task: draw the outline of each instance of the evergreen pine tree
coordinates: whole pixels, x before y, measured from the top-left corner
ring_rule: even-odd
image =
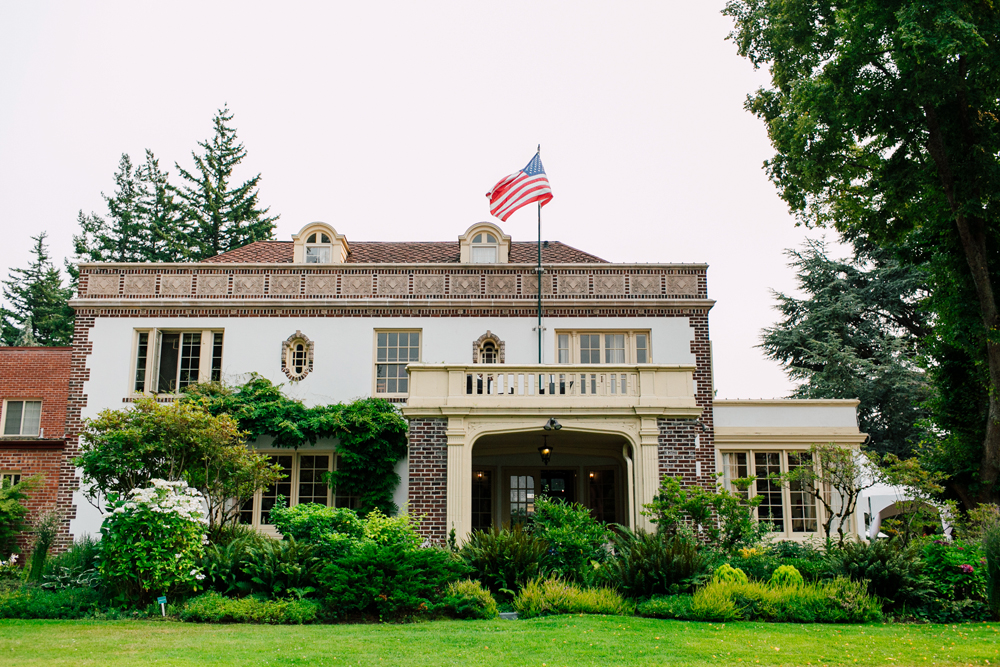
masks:
[[[152,151],[146,149],[146,162],[136,170],[141,188],[136,207],[143,224],[142,235],[137,244],[137,252],[142,257],[141,261],[156,262],[176,262],[185,261],[190,255],[188,230],[178,215],[178,208],[168,181],[168,174],[160,170],[159,163]]]
[[[191,153],[196,166],[191,172],[177,165],[178,172],[185,183],[181,188],[174,190],[178,196],[184,222],[189,225],[194,248],[193,260],[201,260],[256,241],[273,238],[274,222],[279,218],[266,216],[269,208],[258,208],[260,173],[236,187],[231,182],[234,168],[245,158],[246,152],[244,145],[238,141],[235,129],[230,126],[233,116],[227,106],[217,112],[213,120],[215,134],[213,139],[198,143],[204,154]]]
[[[73,290],[64,286],[59,271],[51,262],[45,244],[46,233],[42,233],[32,238],[35,242],[32,261],[26,269],[15,268],[10,270],[8,280],[3,281],[3,295],[7,305],[0,308],[0,337],[5,345],[34,344],[46,346],[60,346],[72,344],[74,312],[67,304]]]

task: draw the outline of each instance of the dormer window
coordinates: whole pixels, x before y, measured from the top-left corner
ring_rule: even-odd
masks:
[[[498,263],[498,242],[496,237],[492,233],[483,232],[477,234],[473,237],[471,259],[472,263]]]
[[[497,349],[495,344],[491,341],[487,341],[482,346],[480,354],[480,359],[481,363],[487,363],[492,364],[497,362]]]
[[[316,232],[309,235],[306,240],[305,253],[305,259],[306,263],[313,263],[328,264],[332,262],[332,246],[330,237],[326,233]]]

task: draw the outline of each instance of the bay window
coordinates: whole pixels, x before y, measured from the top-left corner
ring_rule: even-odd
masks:
[[[762,501],[756,510],[758,520],[769,523],[774,533],[790,537],[814,534],[818,531],[819,521],[818,509],[813,489],[802,483],[781,484],[775,477],[798,467],[812,465],[809,451],[783,450],[765,450],[725,451],[721,453],[722,461],[723,484],[729,490],[747,497],[761,497]],[[735,480],[753,478],[749,486],[736,485]]]

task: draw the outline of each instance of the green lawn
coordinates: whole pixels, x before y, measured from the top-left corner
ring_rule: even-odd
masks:
[[[743,623],[727,624],[694,623],[625,617],[561,616],[523,621],[444,621],[399,625],[342,625],[290,626],[207,625],[146,621],[0,621],[0,664],[22,667],[40,665],[104,666],[133,665],[542,665],[733,665],[996,665],[1000,660],[1000,624],[827,626]]]

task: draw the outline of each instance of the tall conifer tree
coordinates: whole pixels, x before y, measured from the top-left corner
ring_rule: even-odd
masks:
[[[215,131],[214,138],[198,143],[204,153],[191,152],[196,166],[190,171],[176,165],[184,184],[174,190],[178,197],[184,222],[189,225],[193,249],[192,259],[200,260],[258,241],[272,238],[277,216],[266,216],[270,208],[260,208],[258,186],[262,176],[258,174],[238,185],[232,183],[234,170],[247,155],[244,145],[238,141],[235,129],[229,125],[234,117],[227,106],[217,112],[213,120]]]
[[[0,309],[0,337],[5,345],[34,344],[46,346],[63,346],[72,344],[74,312],[67,304],[73,290],[64,286],[60,273],[50,260],[45,242],[46,234],[43,232],[32,238],[35,242],[32,261],[26,269],[16,268],[10,270],[8,280],[3,281],[3,295],[7,305]]]

